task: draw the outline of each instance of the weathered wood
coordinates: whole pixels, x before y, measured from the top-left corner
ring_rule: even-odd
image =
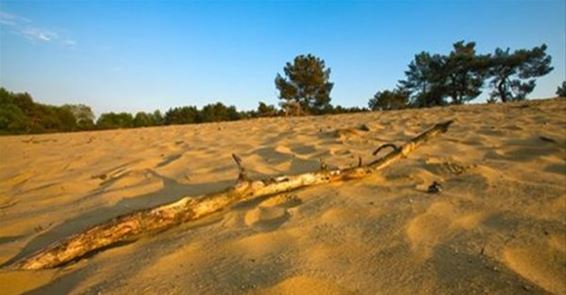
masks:
[[[185,222],[192,221],[221,210],[234,203],[243,200],[286,192],[310,186],[339,181],[344,181],[361,178],[381,170],[400,158],[405,157],[428,140],[446,131],[452,121],[438,124],[399,147],[388,144],[381,147],[394,147],[392,152],[365,165],[361,165],[361,159],[357,167],[342,169],[323,169],[319,171],[289,176],[284,176],[260,180],[249,180],[238,156],[232,155],[239,168],[239,177],[236,185],[224,191],[197,197],[185,197],[175,202],[148,209],[142,210],[117,217],[105,223],[93,227],[55,243],[15,262],[10,268],[30,270],[54,268],[120,242],[133,241],[146,234],[151,234],[166,230]]]

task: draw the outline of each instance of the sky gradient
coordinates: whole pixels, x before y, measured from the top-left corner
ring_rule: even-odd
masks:
[[[36,101],[53,104],[86,103],[98,114],[109,111],[148,111],[186,105],[202,105],[218,101],[244,109],[256,108],[259,100],[274,104],[278,103],[274,80],[285,64],[299,54],[311,53],[324,59],[332,71],[330,80],[336,83],[331,94],[333,104],[348,106],[367,106],[367,101],[376,91],[394,88],[416,53],[424,50],[434,53],[448,53],[453,43],[460,40],[476,41],[478,53],[493,52],[496,47],[516,49],[534,47],[546,42],[555,70],[538,80],[537,87],[530,97],[552,97],[559,84],[566,79],[566,0],[523,1],[519,0],[463,1],[120,1],[0,1],[0,85],[12,91],[30,92]],[[478,101],[484,101],[486,90]]]

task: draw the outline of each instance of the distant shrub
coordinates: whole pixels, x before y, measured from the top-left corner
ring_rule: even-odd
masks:
[[[562,86],[558,86],[556,93],[557,96],[562,97],[566,97],[566,82],[565,80],[562,84]]]
[[[257,112],[257,116],[260,117],[270,117],[277,116],[278,114],[278,112],[275,106],[271,105],[267,105],[266,103],[260,101],[258,105]]]
[[[67,109],[73,114],[76,120],[76,125],[78,129],[83,130],[90,130],[95,128],[94,120],[95,116],[92,110],[89,106],[82,104],[73,105],[71,104],[66,104],[61,107]]]
[[[198,123],[199,117],[199,112],[197,108],[193,106],[187,106],[183,107],[178,107],[169,109],[165,114],[164,120],[164,124],[166,125],[179,124],[183,124]]]
[[[152,115],[144,112],[137,112],[133,120],[133,126],[136,127],[144,127],[151,126],[155,125]]]
[[[391,91],[387,90],[376,93],[373,98],[369,99],[368,106],[372,111],[381,110],[395,110],[402,109],[407,107],[409,98],[408,93],[399,89]]]
[[[95,126],[99,129],[109,129],[126,128],[130,128],[134,126],[133,122],[134,122],[133,116],[129,113],[124,112],[118,113],[111,112],[109,113],[103,113],[98,119]]]

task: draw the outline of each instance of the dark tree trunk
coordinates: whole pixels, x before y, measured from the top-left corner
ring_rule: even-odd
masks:
[[[504,83],[505,85],[505,79],[502,79],[498,84],[498,91],[501,99],[503,103],[507,102],[508,101],[507,94],[505,90]]]

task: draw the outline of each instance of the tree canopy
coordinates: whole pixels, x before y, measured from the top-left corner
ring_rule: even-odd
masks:
[[[279,98],[283,100],[282,105],[284,108],[296,102],[302,109],[302,111],[313,114],[319,114],[330,105],[330,93],[334,84],[329,81],[331,69],[326,67],[325,62],[321,59],[310,54],[306,55],[300,55],[296,57],[293,62],[289,62],[285,65],[284,70],[285,78],[278,73],[275,79],[275,85],[279,92]]]
[[[408,102],[409,96],[408,92],[402,89],[397,89],[392,91],[388,90],[377,92],[374,97],[369,100],[368,105],[369,109],[374,111],[379,110],[395,110],[402,109],[406,107]]]
[[[461,104],[473,100],[481,94],[481,88],[485,80],[488,57],[484,55],[476,56],[475,46],[475,42],[468,42],[460,41],[453,44],[453,49],[447,57],[445,57],[443,72],[442,76],[445,80],[444,90],[447,92],[443,94],[450,96],[453,104]]]
[[[17,134],[22,133],[36,133],[66,131],[72,131],[77,129],[77,122],[72,112],[67,108],[41,104],[34,102],[31,96],[27,93],[12,93],[3,88],[0,88],[0,132]]]
[[[401,87],[410,93],[410,103],[414,106],[419,107],[423,107],[444,105],[449,103],[460,104],[470,101],[474,99],[481,94],[481,88],[485,79],[488,56],[476,55],[475,46],[474,42],[459,41],[453,44],[453,49],[448,55],[434,54],[423,52],[415,56],[414,60],[409,64],[409,68],[405,73],[407,79],[399,81]],[[447,101],[450,97],[451,101]]]
[[[553,69],[550,65],[551,57],[546,54],[546,44],[530,49],[521,49],[510,53],[510,49],[504,50],[497,48],[494,54],[477,54],[475,48],[475,42],[460,41],[453,44],[453,49],[448,55],[432,54],[424,51],[416,55],[405,73],[406,78],[399,81],[400,88],[406,90],[409,94],[409,104],[415,107],[421,107],[440,106],[448,104],[462,104],[473,100],[479,96],[486,80],[490,80],[489,85],[492,90],[489,101],[494,102],[499,100],[503,102],[525,99],[536,85],[535,78],[546,75]]]
[[[491,78],[490,85],[493,89],[489,96],[495,100],[500,100],[503,102],[519,100],[525,99],[528,94],[533,91],[536,85],[535,78],[546,75],[554,68],[550,66],[552,57],[546,54],[547,45],[543,45],[529,49],[523,49],[517,50],[511,53],[509,47],[505,50],[497,48],[494,53],[490,58],[489,69],[488,73]]]
[[[274,105],[268,105],[265,103],[260,101],[258,105],[257,112],[257,116],[260,117],[270,117],[277,116],[278,113],[277,110]]]
[[[83,130],[89,130],[94,128],[94,120],[95,116],[92,110],[89,106],[82,104],[75,104],[77,105],[70,104],[66,104],[61,107],[67,109],[74,115],[76,123],[78,129]]]
[[[96,124],[99,129],[110,129],[125,128],[129,128],[134,127],[134,119],[132,114],[124,112],[118,113],[110,112],[108,113],[103,113],[98,119]]]
[[[418,107],[426,107],[445,104],[444,98],[442,96],[442,79],[441,72],[444,62],[444,57],[438,54],[431,55],[430,53],[423,51],[415,56],[413,61],[410,62],[409,69],[405,71],[406,79],[399,81],[400,88],[404,89],[408,92],[411,105]]]

